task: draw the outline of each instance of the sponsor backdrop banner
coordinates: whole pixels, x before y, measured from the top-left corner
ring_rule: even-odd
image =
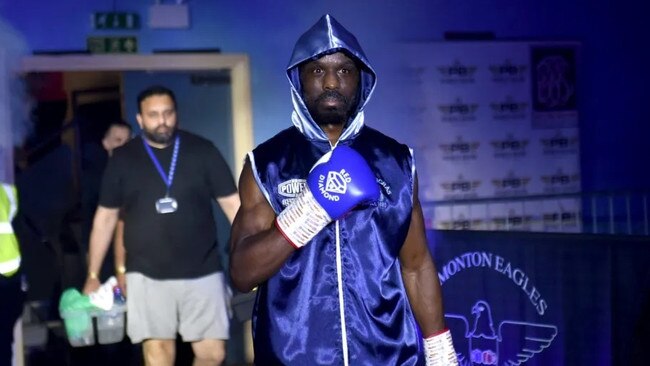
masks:
[[[650,345],[650,269],[647,265],[650,261],[650,243],[647,238],[612,237],[560,234],[479,232],[473,231],[437,231],[429,230],[427,234],[430,248],[435,260],[443,292],[446,324],[450,329],[462,365],[551,365],[558,366],[591,365],[640,365],[642,345]]]
[[[579,145],[576,79],[576,63],[579,47],[578,43],[538,42],[434,42],[404,45],[401,52],[405,69],[405,85],[409,85],[406,112],[408,120],[413,121],[408,140],[414,147],[420,181],[420,199],[426,202],[580,193]],[[454,213],[447,206],[433,207],[425,213],[431,227],[446,229],[457,227],[459,221],[467,229],[502,229],[508,225],[510,229],[556,231],[580,231],[580,222],[561,221],[562,215],[577,219],[580,206],[578,200],[551,200],[538,201],[526,207],[519,205],[461,205],[454,203]]]

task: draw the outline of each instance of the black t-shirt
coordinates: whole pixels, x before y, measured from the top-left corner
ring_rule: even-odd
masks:
[[[143,145],[143,139],[138,137],[117,149],[109,160],[102,182],[99,205],[110,208],[122,208],[125,225],[125,247],[127,252],[126,265],[129,271],[136,271],[157,279],[195,278],[221,270],[217,246],[216,227],[212,209],[212,200],[237,192],[234,180],[228,166],[217,148],[207,139],[179,130],[180,143],[176,167],[169,195],[177,201],[178,207],[174,213],[161,214],[156,211],[156,201],[165,196],[167,187]],[[151,148],[167,177],[174,148],[174,143],[163,149]]]

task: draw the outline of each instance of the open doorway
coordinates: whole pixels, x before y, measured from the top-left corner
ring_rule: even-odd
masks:
[[[32,56],[24,58],[22,70],[26,73],[92,73],[99,75],[112,77],[117,74],[120,79],[125,72],[163,73],[168,72],[191,73],[221,73],[225,72],[229,73],[230,107],[231,111],[230,126],[232,146],[231,151],[233,159],[230,163],[236,178],[241,171],[245,154],[253,148],[253,133],[249,65],[248,56],[241,54],[199,54],[124,55],[71,55],[49,56]],[[201,77],[194,77],[195,82],[201,82]]]
[[[118,117],[129,122],[135,127],[136,95],[142,85],[156,83],[164,84],[173,83],[172,90],[187,84],[187,89],[177,93],[181,126],[212,140],[220,149],[237,177],[241,170],[245,153],[253,148],[248,62],[245,55],[191,54],[168,55],[127,55],[113,56],[75,55],[27,57],[22,65],[26,76],[51,74],[60,77],[61,88],[53,103],[43,103],[41,115],[55,118],[52,110],[56,110],[57,127],[47,132],[56,137],[49,138],[62,152],[56,160],[43,161],[44,170],[39,173],[22,175],[22,183],[27,182],[33,194],[22,197],[31,215],[29,233],[25,236],[25,269],[32,283],[32,298],[48,298],[65,280],[59,276],[62,267],[70,268],[77,267],[85,277],[85,271],[78,254],[74,264],[62,248],[68,243],[79,237],[78,232],[65,228],[76,218],[69,213],[71,203],[78,199],[80,186],[79,177],[85,142],[97,140],[106,123]],[[227,112],[204,120],[198,118],[199,114],[210,115],[210,108],[218,107]],[[218,223],[219,234],[223,246],[228,235],[222,223]],[[195,94],[189,92],[190,88],[200,91]],[[48,207],[43,209],[45,201]],[[219,100],[199,99],[214,98]]]

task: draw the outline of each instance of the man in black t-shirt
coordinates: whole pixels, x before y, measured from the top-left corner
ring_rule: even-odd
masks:
[[[142,341],[146,365],[174,365],[176,332],[187,342],[192,343],[196,364],[219,365],[225,357],[225,341],[228,337],[227,295],[217,248],[216,228],[212,211],[212,200],[216,199],[231,223],[239,207],[239,201],[233,177],[223,157],[212,143],[201,137],[177,129],[176,102],[172,90],[156,85],[139,93],[137,119],[143,134],[114,151],[103,177],[98,208],[94,218],[90,241],[88,276],[83,293],[90,293],[100,286],[97,274],[111,240],[119,215],[124,221],[124,244],[126,251],[127,310],[129,314],[127,328],[128,335],[135,344]]]

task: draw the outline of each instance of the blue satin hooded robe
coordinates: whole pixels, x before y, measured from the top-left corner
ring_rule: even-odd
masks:
[[[302,99],[298,65],[321,56],[341,51],[356,59],[361,66],[359,101],[357,109],[348,122],[338,142],[352,147],[364,157],[375,174],[381,189],[380,201],[357,208],[343,218],[328,225],[307,245],[294,253],[274,276],[259,286],[253,317],[255,365],[424,365],[421,337],[404,288],[399,261],[399,253],[409,228],[412,208],[414,165],[410,148],[364,125],[363,109],[376,85],[376,75],[354,36],[329,15],[325,15],[298,40],[287,70],[294,108],[292,115],[293,126],[261,144],[248,155],[258,186],[276,213],[280,213],[301,191],[312,165],[324,154],[332,148],[326,135],[312,119]]]

